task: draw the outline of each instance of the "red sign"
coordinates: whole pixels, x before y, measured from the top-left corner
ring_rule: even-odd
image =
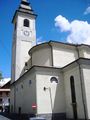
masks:
[[[32,108],[35,109],[37,108],[36,104],[32,104]]]

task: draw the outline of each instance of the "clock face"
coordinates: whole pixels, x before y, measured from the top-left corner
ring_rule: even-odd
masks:
[[[29,30],[28,32],[27,30],[23,32],[25,36],[29,36],[30,35]]]

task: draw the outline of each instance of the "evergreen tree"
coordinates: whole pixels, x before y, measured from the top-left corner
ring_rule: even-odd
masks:
[[[2,73],[0,71],[0,80],[3,79]]]

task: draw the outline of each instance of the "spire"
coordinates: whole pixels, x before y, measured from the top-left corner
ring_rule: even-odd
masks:
[[[26,0],[21,0],[21,3],[19,9],[21,8],[24,9],[31,10],[32,9],[31,6],[29,6],[30,3]]]
[[[26,0],[21,0],[21,5],[24,5],[29,6],[30,3]]]
[[[28,14],[32,15],[36,17],[37,16],[32,9],[31,4],[27,1],[29,0],[21,0],[21,2],[19,6],[18,10],[16,10],[16,11],[13,18],[12,22],[13,22],[15,17],[16,17],[19,12],[26,14]]]
[[[20,6],[19,7],[19,11],[23,12],[27,13],[26,12],[31,14],[35,14],[34,13],[30,4],[28,1],[29,0],[21,0]]]

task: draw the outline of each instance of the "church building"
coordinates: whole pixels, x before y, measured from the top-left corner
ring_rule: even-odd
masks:
[[[21,0],[20,6],[19,7],[16,11],[13,18],[12,22],[14,25],[14,30],[12,48],[12,60],[11,87],[10,104],[11,112],[25,114],[36,114],[37,116],[41,116],[47,120],[59,120],[64,118],[79,119],[90,119],[90,46],[82,44],[78,45],[51,41],[37,45],[36,44],[36,27],[35,23],[37,15],[33,11],[31,6],[27,0]]]

